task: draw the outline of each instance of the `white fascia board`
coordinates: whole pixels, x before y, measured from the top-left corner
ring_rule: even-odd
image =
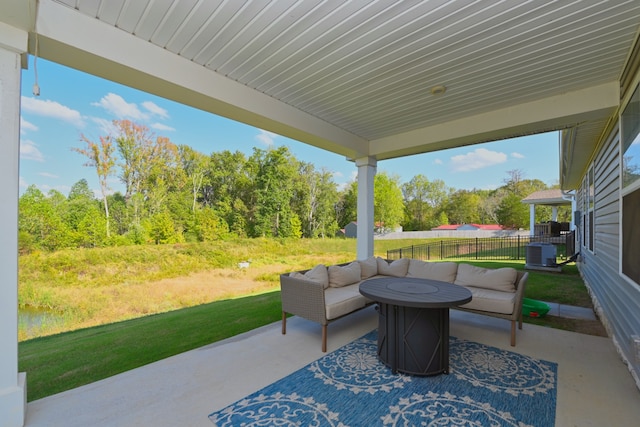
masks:
[[[40,53],[43,58],[71,67],[203,110],[266,130],[355,159],[368,154],[368,141],[364,139],[201,66],[116,28],[49,0],[41,0],[38,15],[37,26],[41,38]]]
[[[28,42],[28,33],[25,31],[1,22],[0,23],[0,48],[16,53],[22,54],[27,52]]]
[[[452,148],[462,146],[561,129],[589,120],[600,119],[610,116],[619,106],[619,85],[617,81],[607,83],[587,88],[476,115],[407,132],[402,134],[371,141],[370,155],[376,156],[379,160]]]
[[[26,31],[32,31],[34,23],[37,7],[37,0],[0,0],[0,21],[1,21],[13,27]]]

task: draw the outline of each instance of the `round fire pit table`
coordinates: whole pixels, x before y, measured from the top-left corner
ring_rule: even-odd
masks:
[[[435,375],[449,372],[449,308],[468,303],[472,298],[471,292],[464,287],[445,282],[427,279],[395,277],[386,277],[366,280],[361,283],[359,290],[362,295],[377,302],[379,315],[378,336],[378,356],[381,361],[391,368],[394,373],[399,372],[416,375]]]

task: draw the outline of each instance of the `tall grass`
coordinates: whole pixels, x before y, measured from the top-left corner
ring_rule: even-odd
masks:
[[[279,273],[295,269],[304,268],[322,262],[327,264],[346,261],[355,258],[356,241],[352,239],[236,239],[215,242],[149,246],[134,246],[63,250],[50,253],[40,252],[21,256],[19,260],[19,304],[21,308],[46,311],[55,320],[39,326],[20,324],[19,336],[21,340],[84,327],[88,327],[202,304],[239,295],[245,295],[277,289]],[[242,261],[250,261],[250,269],[239,269],[237,264]]]
[[[318,263],[333,264],[354,260],[356,253],[356,240],[337,239],[240,239],[201,243],[63,250],[51,253],[42,252],[21,256],[19,268],[19,304],[21,308],[45,311],[45,323],[35,325],[19,324],[19,336],[21,340],[140,317],[198,305],[234,297],[278,290],[280,273],[312,267]],[[375,255],[386,257],[387,250],[425,242],[425,239],[374,240]],[[557,299],[561,297],[552,275],[541,299],[550,295]],[[240,269],[237,264],[243,261],[250,261],[249,269]],[[579,276],[575,282],[584,289]]]

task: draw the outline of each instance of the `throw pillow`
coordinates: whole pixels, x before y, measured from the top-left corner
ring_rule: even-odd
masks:
[[[447,282],[452,283],[455,281],[458,266],[457,263],[451,262],[427,262],[415,259],[411,259],[409,265],[406,277],[422,278]]]
[[[473,266],[468,264],[460,263],[458,267],[456,278],[454,283],[457,285],[474,287],[507,292],[516,292],[515,283],[517,276],[517,271],[512,268],[489,269]]]
[[[361,279],[361,269],[360,265],[356,260],[346,266],[329,266],[328,270],[329,280],[329,287],[341,287],[359,282]]]
[[[378,274],[377,259],[373,256],[363,260],[358,261],[361,267],[361,278],[363,280]]]
[[[326,289],[329,285],[329,278],[327,268],[324,264],[319,264],[312,269],[303,274],[299,272],[294,272],[290,273],[290,277],[306,280],[312,281],[320,284]]]
[[[377,260],[378,274],[383,275],[398,277],[404,277],[406,276],[409,264],[409,258],[402,258],[389,263],[382,258],[378,257]]]

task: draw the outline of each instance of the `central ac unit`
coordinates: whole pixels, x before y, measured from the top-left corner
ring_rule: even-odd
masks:
[[[534,266],[556,267],[556,246],[550,243],[545,243],[537,242],[535,243],[531,243],[527,246],[526,257],[526,264]]]

